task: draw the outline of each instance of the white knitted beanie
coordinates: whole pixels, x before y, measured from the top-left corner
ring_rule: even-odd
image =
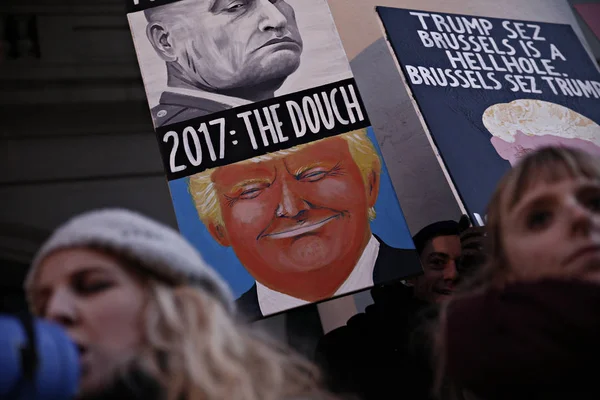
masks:
[[[144,269],[170,282],[181,284],[189,284],[209,293],[222,302],[229,311],[233,312],[233,297],[227,285],[218,275],[211,266],[207,264],[193,246],[175,230],[135,212],[123,209],[102,209],[84,213],[71,219],[54,231],[35,256],[25,283],[25,290],[29,291],[40,263],[51,253],[61,249],[83,246],[89,246],[103,248],[136,262]]]

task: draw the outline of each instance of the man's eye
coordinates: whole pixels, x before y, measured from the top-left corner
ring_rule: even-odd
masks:
[[[328,171],[316,170],[311,170],[313,171],[308,171],[299,175],[297,179],[302,181],[309,182],[315,182],[320,180],[324,178],[328,173]]]
[[[548,211],[535,211],[530,214],[527,218],[527,228],[534,230],[542,229],[547,226],[550,222],[552,217],[552,213]]]
[[[244,4],[240,2],[236,2],[231,4],[226,8],[226,12],[235,12],[242,8],[244,5]]]
[[[245,190],[240,194],[239,198],[242,199],[251,199],[255,198],[262,192],[263,188],[250,188],[252,189]]]
[[[443,269],[446,263],[444,260],[433,260],[431,261],[430,262],[430,266],[434,269],[438,270],[439,269]]]

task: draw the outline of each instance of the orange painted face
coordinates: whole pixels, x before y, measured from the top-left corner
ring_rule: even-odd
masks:
[[[352,157],[346,141],[338,137],[321,140],[287,156],[267,161],[238,163],[219,168],[212,176],[218,195],[224,226],[209,225],[210,232],[223,245],[232,246],[239,259],[256,280],[273,289],[302,298],[313,299],[329,291],[333,293],[352,271],[370,237],[368,210],[376,202],[380,165],[375,166],[369,182],[365,185],[361,172]],[[322,283],[317,278],[326,278]]]

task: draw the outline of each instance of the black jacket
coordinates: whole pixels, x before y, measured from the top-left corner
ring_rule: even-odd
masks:
[[[331,390],[337,393],[358,395],[360,399],[367,400],[399,399],[404,398],[414,400],[431,399],[432,373],[425,332],[424,322],[435,317],[435,309],[414,298],[412,289],[401,284],[397,284],[372,289],[374,304],[367,307],[366,311],[352,317],[347,324],[325,335],[318,344],[316,352],[316,361],[323,369]]]
[[[93,393],[78,397],[79,400],[167,400],[166,392],[161,384],[150,375],[137,366],[137,364],[132,364],[124,371],[118,374],[110,384],[103,388]]]
[[[212,114],[233,108],[229,105],[212,100],[166,91],[161,95],[158,105],[152,108],[151,113],[156,127],[160,127]]]
[[[600,387],[597,382],[600,353],[600,285],[572,280],[546,279],[540,281],[511,283],[500,289],[493,288],[467,296],[456,298],[449,306],[446,319],[445,352],[445,370],[449,381],[460,387],[467,389],[484,399],[575,399],[579,400],[600,399]]]

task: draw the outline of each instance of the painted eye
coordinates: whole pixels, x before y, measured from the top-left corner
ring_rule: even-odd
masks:
[[[244,199],[251,199],[255,198],[261,193],[263,189],[261,188],[252,188],[242,192],[239,197],[239,198]]]
[[[314,182],[318,181],[324,178],[327,174],[327,172],[323,171],[312,171],[314,172],[309,172],[301,175],[299,179],[303,181]]]
[[[229,5],[226,9],[226,11],[232,13],[237,11],[243,7],[245,5],[242,3],[237,2]]]

